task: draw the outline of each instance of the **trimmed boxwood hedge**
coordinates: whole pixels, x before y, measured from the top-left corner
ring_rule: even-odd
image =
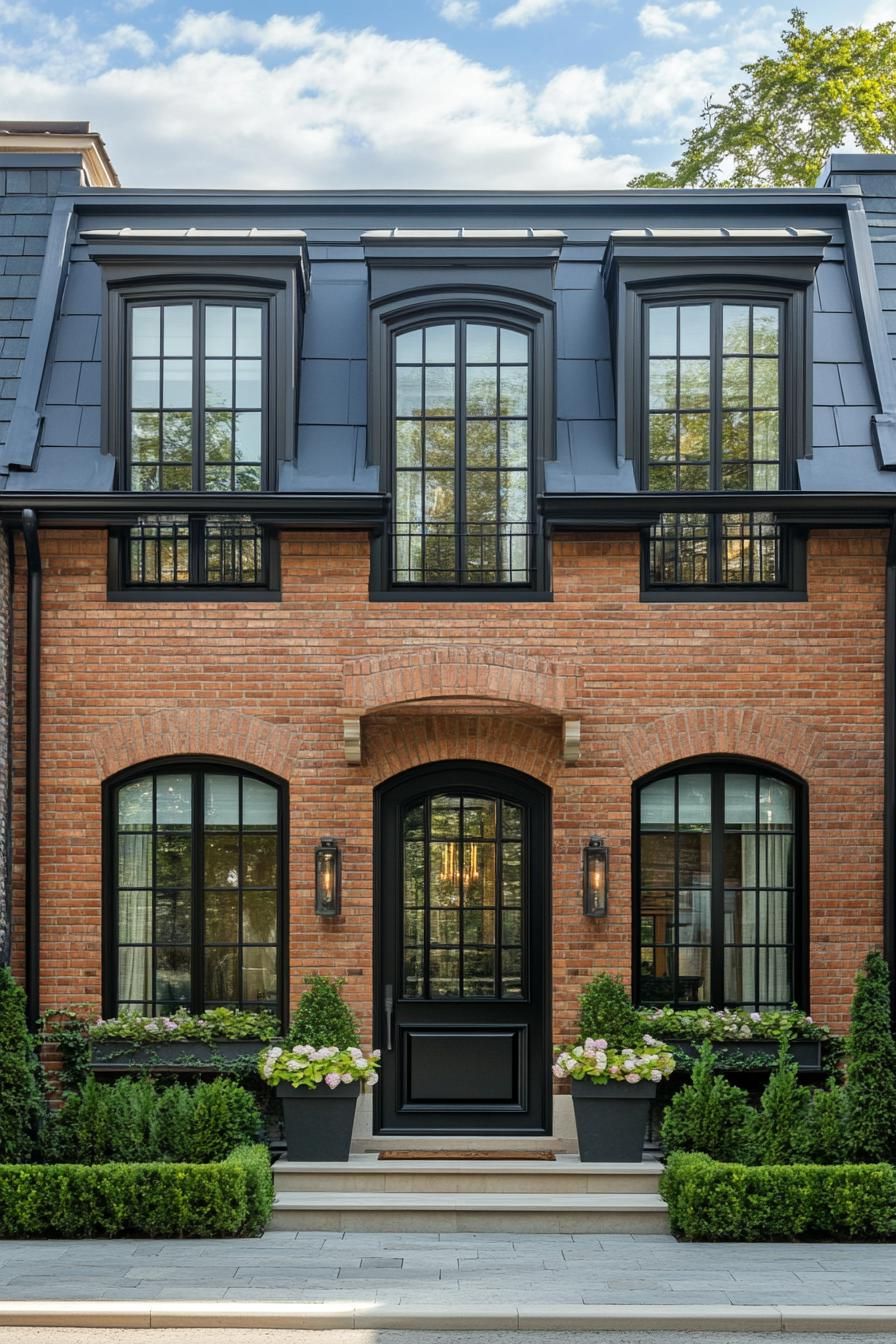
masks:
[[[237,1148],[223,1161],[211,1163],[108,1163],[92,1166],[76,1164],[0,1165],[0,1238],[54,1237],[63,1238],[131,1236],[172,1237],[211,1237],[261,1234],[270,1216],[274,1196],[268,1150],[261,1144]]]
[[[892,1239],[896,1234],[896,1170],[890,1164],[794,1165],[753,1166],[715,1161],[701,1153],[674,1153],[660,1181],[660,1192],[667,1202],[673,1231],[686,1240],[729,1241],[789,1240],[808,1237],[869,1240]]]

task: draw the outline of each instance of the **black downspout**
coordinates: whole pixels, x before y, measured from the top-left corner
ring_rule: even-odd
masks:
[[[26,943],[25,984],[28,1022],[31,1028],[35,1027],[40,1011],[40,758],[41,732],[40,705],[41,606],[42,570],[36,514],[27,507],[22,514],[22,527],[27,563],[26,698],[26,793],[25,826],[25,936]]]
[[[884,954],[890,968],[893,1008],[896,1009],[896,515],[891,520],[886,562],[885,599],[884,704],[884,795],[883,932]]]

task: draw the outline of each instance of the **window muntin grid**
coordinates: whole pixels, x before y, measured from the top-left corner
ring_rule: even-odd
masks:
[[[430,795],[404,809],[402,824],[402,993],[405,998],[437,1000],[452,999],[516,999],[525,995],[523,951],[526,937],[525,818],[523,807],[508,800],[461,791],[447,791]]]
[[[780,487],[783,437],[782,360],[783,304],[758,301],[733,302],[721,300],[646,304],[645,445],[647,488],[653,491],[724,491],[775,490]],[[782,582],[781,530],[767,514],[713,515],[694,513],[682,516],[666,515],[652,528],[649,552],[649,581],[655,585],[694,586],[709,584],[763,586]]]
[[[247,515],[146,515],[127,532],[124,586],[145,587],[248,587],[264,585],[267,581],[267,541],[263,529]]]
[[[531,514],[529,461],[531,432],[530,335],[501,324],[460,320],[418,326],[393,336],[393,452],[395,468],[392,575],[395,584],[527,584],[531,582]]]
[[[640,822],[639,917],[639,998],[643,1004],[742,1006],[755,1010],[789,1006],[794,1001],[797,892],[797,794],[793,785],[767,772],[735,765],[691,770],[663,776],[640,788],[638,802]]]
[[[113,831],[114,937],[117,966],[117,1010],[128,1008],[147,1014],[169,1013],[182,1006],[196,1013],[212,1006],[275,1008],[279,997],[280,920],[279,795],[276,787],[247,773],[183,766],[148,773],[118,786],[113,795]]]
[[[128,488],[141,491],[257,491],[262,488],[266,414],[265,381],[266,374],[265,305],[246,302],[232,303],[206,299],[181,302],[129,304]]]

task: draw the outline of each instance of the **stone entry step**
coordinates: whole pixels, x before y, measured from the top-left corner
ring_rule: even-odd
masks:
[[[328,1191],[277,1192],[270,1230],[309,1231],[477,1232],[550,1233],[669,1233],[667,1207],[658,1194],[500,1193],[403,1193]]]
[[[562,1137],[540,1135],[532,1136],[477,1135],[441,1136],[436,1140],[431,1141],[419,1135],[374,1135],[352,1139],[352,1154],[386,1151],[414,1151],[431,1146],[443,1151],[454,1149],[462,1152],[477,1148],[498,1148],[508,1151],[542,1151],[560,1153],[572,1151],[570,1141]]]
[[[494,1160],[463,1161],[447,1159],[402,1161],[380,1160],[373,1154],[333,1163],[276,1161],[273,1169],[276,1193],[317,1192],[377,1192],[399,1194],[505,1193],[510,1194],[657,1194],[662,1165],[654,1160],[637,1163],[582,1163],[576,1158],[560,1155],[556,1161]]]

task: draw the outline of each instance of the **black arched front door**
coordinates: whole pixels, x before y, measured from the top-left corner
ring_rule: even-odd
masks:
[[[428,1134],[539,1133],[549,1132],[550,803],[548,790],[527,775],[477,763],[452,762],[411,771],[382,786],[377,793],[377,917],[375,1037],[383,1053],[381,1084],[374,1093],[378,1131]]]

